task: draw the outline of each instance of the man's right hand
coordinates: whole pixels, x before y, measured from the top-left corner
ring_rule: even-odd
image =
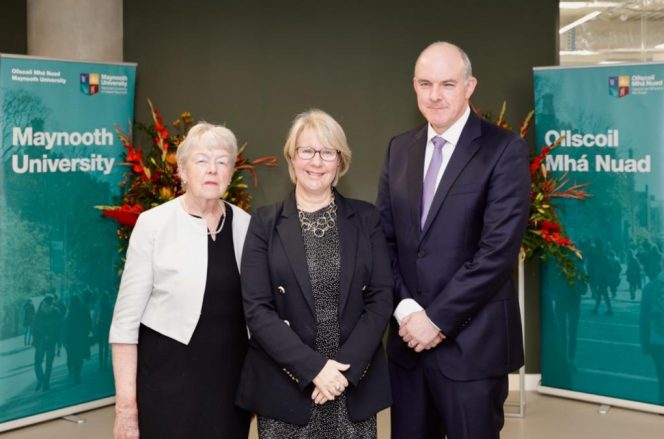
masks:
[[[435,347],[447,337],[433,324],[433,323],[427,316],[425,311],[421,310],[408,315],[403,319],[399,330],[399,334],[409,347],[418,353]]]
[[[423,350],[429,350],[434,348],[444,340],[445,340],[445,336],[440,332],[433,341],[423,348]],[[417,350],[417,345],[416,348]]]

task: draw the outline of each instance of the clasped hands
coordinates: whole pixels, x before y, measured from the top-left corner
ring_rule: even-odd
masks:
[[[351,368],[350,364],[346,364],[340,363],[334,360],[328,360],[323,368],[313,380],[315,387],[311,397],[315,404],[323,404],[328,401],[332,400],[341,395],[349,384],[348,379],[341,373]]]
[[[407,343],[409,347],[419,353],[420,352],[431,349],[435,347],[446,338],[444,334],[436,328],[427,316],[424,310],[420,310],[412,313],[407,316],[402,320],[399,331],[399,336]]]

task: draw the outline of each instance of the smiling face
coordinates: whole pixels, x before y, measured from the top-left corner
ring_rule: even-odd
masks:
[[[457,47],[443,43],[429,46],[420,56],[417,61],[413,81],[419,109],[423,115],[437,133],[442,134],[461,117],[468,106],[470,98],[478,81],[473,77],[465,78],[465,68],[462,56]]]
[[[295,153],[292,159],[292,163],[296,181],[297,191],[303,191],[311,196],[319,195],[330,192],[337,173],[339,165],[339,160],[338,156],[332,161],[325,161],[321,159],[321,154],[317,153],[310,159],[306,160],[299,157],[297,149],[306,147],[318,150],[333,148],[329,145],[323,144],[321,140],[314,130],[306,127],[297,137],[295,144]]]
[[[211,147],[211,148],[194,145],[180,169],[180,174],[183,181],[186,181],[186,190],[188,195],[202,201],[218,200],[224,194],[228,186],[234,170],[234,161],[230,152],[223,148],[219,147]]]

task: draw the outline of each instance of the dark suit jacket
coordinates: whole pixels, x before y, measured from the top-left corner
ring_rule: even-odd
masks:
[[[241,267],[246,322],[252,334],[236,401],[239,406],[264,416],[304,426],[311,416],[313,380],[328,360],[315,350],[316,318],[303,241],[294,194],[285,201],[259,209],[253,214],[246,239]],[[386,244],[377,209],[368,203],[344,198],[335,192],[341,259],[339,316],[340,332],[340,347],[333,360],[352,365],[344,374],[351,383],[345,392],[350,420],[356,421],[368,418],[392,403],[386,359],[381,340],[392,311],[392,276]]]
[[[380,182],[377,206],[380,211],[391,255],[395,280],[395,305],[404,298],[413,298],[424,307],[428,316],[448,338],[433,350],[440,370],[446,377],[456,380],[472,380],[504,375],[524,364],[519,310],[512,277],[528,216],[530,183],[527,144],[517,136],[483,120],[471,112],[439,185],[423,230],[420,226],[424,158],[427,139],[427,126],[395,137],[390,142]],[[398,326],[395,321],[391,326],[388,342],[388,357],[405,368],[414,367],[420,355],[408,348],[398,335]]]

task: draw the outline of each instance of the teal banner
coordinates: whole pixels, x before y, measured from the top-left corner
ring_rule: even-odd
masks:
[[[114,388],[108,340],[108,331],[118,284],[118,244],[113,223],[101,218],[94,206],[114,204],[125,169],[121,166],[123,147],[115,133],[116,124],[126,125],[133,120],[135,65],[84,63],[2,55],[0,59],[0,150],[2,161],[0,172],[0,424],[0,430],[10,422],[113,396]]]
[[[543,386],[655,405],[664,405],[664,278],[661,273],[664,235],[664,64],[640,64],[571,68],[541,68],[534,71],[537,144],[541,147],[559,142],[545,161],[547,170],[561,176],[566,173],[572,183],[590,183],[586,189],[590,196],[586,201],[554,200],[567,231],[585,257],[579,264],[587,278],[587,282],[567,283],[554,264],[544,264],[541,277],[542,361],[541,369]]]

